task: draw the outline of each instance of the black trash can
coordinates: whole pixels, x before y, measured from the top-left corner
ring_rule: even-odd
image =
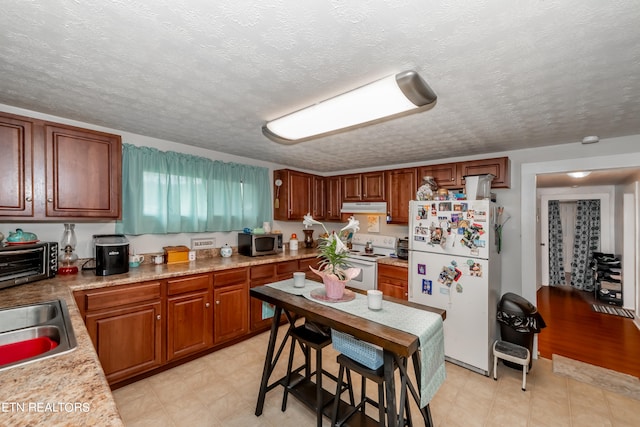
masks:
[[[540,332],[546,325],[541,315],[537,312],[537,308],[527,300],[517,294],[511,293],[505,293],[500,300],[497,310],[497,319],[500,325],[501,340],[522,346],[528,349],[531,355],[531,360],[529,364],[529,370],[532,366],[533,354],[533,344],[534,334]],[[522,369],[521,365],[506,361],[503,361],[505,365],[518,370]]]

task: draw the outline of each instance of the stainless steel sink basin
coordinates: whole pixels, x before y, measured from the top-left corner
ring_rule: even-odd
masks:
[[[28,363],[63,354],[75,349],[77,344],[66,304],[62,299],[52,301],[4,309],[0,310],[0,371]]]
[[[40,325],[52,320],[56,317],[59,311],[56,304],[48,303],[30,305],[0,310],[0,333]]]

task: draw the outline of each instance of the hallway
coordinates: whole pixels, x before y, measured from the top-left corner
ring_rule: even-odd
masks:
[[[638,377],[640,376],[640,331],[634,324],[632,319],[598,313],[592,310],[591,305],[594,301],[593,293],[578,291],[568,286],[558,287],[543,286],[537,292],[537,308],[548,326],[538,336],[538,348],[541,357],[551,359],[552,353]]]

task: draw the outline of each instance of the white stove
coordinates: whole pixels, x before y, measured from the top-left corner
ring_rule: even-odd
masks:
[[[377,289],[377,258],[385,257],[395,252],[396,244],[396,237],[391,236],[364,234],[355,234],[352,238],[352,249],[349,254],[348,261],[353,267],[361,268],[361,273],[346,284],[347,286],[363,290]],[[369,242],[372,250],[369,254],[366,250],[367,244]]]

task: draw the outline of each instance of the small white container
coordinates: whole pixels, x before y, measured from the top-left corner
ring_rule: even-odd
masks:
[[[231,247],[227,244],[225,244],[220,250],[220,255],[223,257],[231,257],[233,252]]]
[[[304,272],[295,272],[293,273],[294,287],[299,288],[303,288],[305,285],[306,276]]]
[[[290,251],[297,251],[299,243],[295,234],[293,234],[290,239],[289,243],[289,247]]]
[[[378,310],[382,309],[383,294],[382,291],[376,290],[367,290],[367,302],[369,310]]]

